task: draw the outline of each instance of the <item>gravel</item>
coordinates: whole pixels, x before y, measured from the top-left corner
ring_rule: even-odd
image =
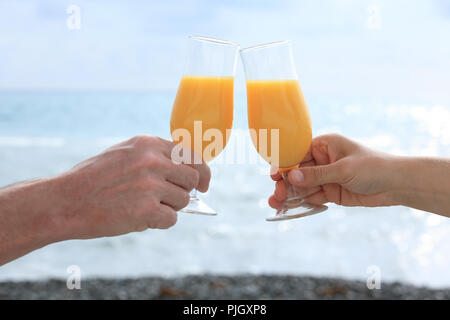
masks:
[[[54,280],[31,282],[0,282],[0,299],[162,299],[450,299],[450,289],[443,289],[437,290],[398,283],[381,284],[381,289],[369,290],[364,282],[339,279],[287,276],[263,275],[259,276],[247,275],[230,276],[203,275],[199,276],[188,276],[176,278],[164,278],[154,277],[131,279],[89,279],[81,282],[81,289],[67,290],[66,282],[61,280]]]

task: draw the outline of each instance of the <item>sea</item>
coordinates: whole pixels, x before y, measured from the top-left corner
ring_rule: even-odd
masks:
[[[267,204],[267,198],[273,193],[274,184],[268,175],[269,167],[262,162],[248,161],[255,153],[248,136],[245,95],[235,95],[234,131],[248,144],[248,158],[234,161],[220,161],[220,157],[211,163],[212,177],[210,190],[200,197],[220,213],[216,218],[179,213],[178,223],[170,230],[152,230],[115,237],[86,240],[73,240],[52,244],[0,267],[0,281],[43,280],[51,278],[67,279],[73,265],[80,268],[82,279],[98,277],[109,278],[156,276],[168,277],[197,274],[282,274],[323,277],[336,277],[366,281],[376,273],[382,283],[398,281],[421,286],[450,287],[450,219],[406,207],[370,208],[351,208],[329,205],[328,211],[301,219],[267,223],[265,218],[275,213]],[[55,176],[114,144],[138,134],[150,134],[170,139],[169,120],[175,92],[32,92],[10,91],[0,93],[0,186],[34,178]],[[421,155],[450,157],[450,106],[424,102],[419,103],[366,98],[337,98],[307,97],[313,123],[314,135],[337,132],[375,149],[402,155]],[[226,149],[232,150],[239,139],[231,139]]]

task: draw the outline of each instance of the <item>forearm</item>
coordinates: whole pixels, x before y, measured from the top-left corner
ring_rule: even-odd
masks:
[[[53,242],[59,241],[61,235],[58,230],[59,202],[56,198],[57,187],[52,179],[39,179],[10,186],[0,190],[0,265],[4,264],[37,249]]]
[[[398,204],[430,212],[450,217],[450,159],[415,157],[399,157],[394,167],[396,172],[392,174],[395,178],[393,195],[394,201]]]

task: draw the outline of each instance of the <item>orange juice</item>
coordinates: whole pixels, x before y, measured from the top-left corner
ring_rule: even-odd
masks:
[[[189,131],[191,137],[191,141],[180,141],[186,146],[193,150],[198,154],[204,156],[204,150],[210,142],[203,141],[203,137],[194,137],[194,121],[202,121],[202,132],[204,133],[209,129],[217,129],[221,132],[222,146],[225,147],[228,138],[227,133],[227,129],[231,130],[233,118],[233,106],[234,98],[233,94],[234,82],[234,77],[208,77],[184,76],[181,81],[179,87],[175,100],[171,116],[171,132],[177,129],[185,129]],[[205,161],[210,161],[219,154],[221,150],[213,151],[209,156],[203,157]],[[194,139],[201,139],[201,143],[194,143]]]
[[[270,132],[271,129],[279,129],[279,163],[278,168],[290,168],[295,166],[301,162],[307,153],[311,143],[312,137],[312,129],[310,115],[300,86],[297,80],[248,80],[247,85],[248,115],[249,128],[258,131],[262,129],[267,129],[267,147],[268,151],[266,155],[259,150],[258,141],[252,136],[253,143],[259,152],[268,162],[272,164],[270,155],[272,150]]]

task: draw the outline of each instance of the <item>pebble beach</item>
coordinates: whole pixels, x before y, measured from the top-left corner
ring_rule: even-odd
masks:
[[[357,300],[380,299],[418,299],[445,300],[450,299],[450,289],[431,289],[398,283],[381,283],[381,289],[369,290],[365,282],[339,279],[273,275],[240,275],[236,276],[203,275],[199,276],[188,276],[173,278],[152,277],[129,279],[91,279],[82,281],[80,289],[68,290],[65,280],[53,280],[30,282],[0,282],[0,300],[47,300],[51,299],[112,300],[137,299],[141,300],[178,299],[219,299],[294,299],[298,300],[333,299]]]

